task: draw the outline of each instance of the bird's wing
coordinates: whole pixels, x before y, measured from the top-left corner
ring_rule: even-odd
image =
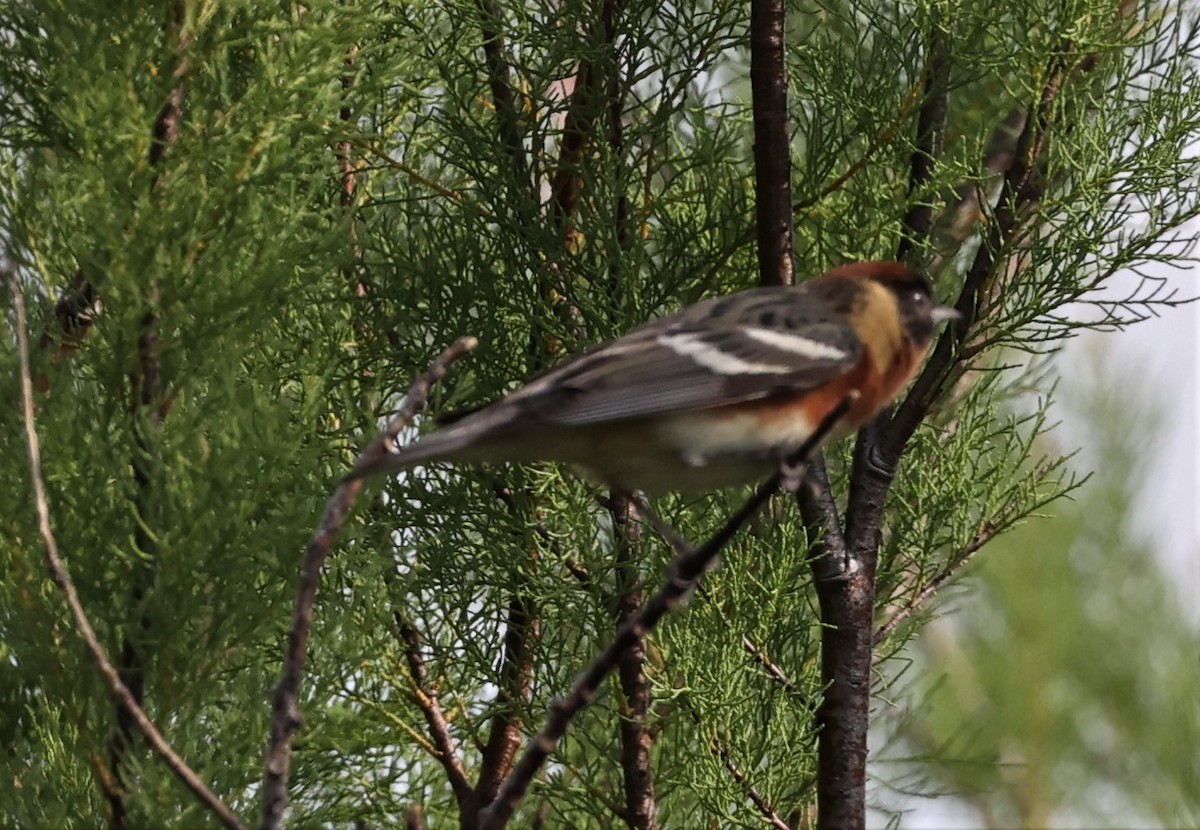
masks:
[[[848,372],[860,360],[862,345],[848,324],[807,320],[789,327],[755,325],[742,314],[740,320],[729,320],[718,326],[697,324],[688,319],[667,318],[563,364],[505,399],[500,405],[510,404],[521,411],[522,421],[551,425],[578,426],[692,409],[706,409],[782,394],[795,394],[811,389]]]

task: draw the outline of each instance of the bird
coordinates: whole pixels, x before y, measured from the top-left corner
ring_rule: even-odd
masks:
[[[703,491],[766,480],[823,428],[820,444],[860,429],[898,396],[915,374],[940,323],[958,318],[956,309],[936,303],[928,281],[901,263],[863,260],[842,265],[798,285],[752,288],[692,304],[566,360],[510,393],[401,448],[355,468],[347,478],[360,479],[431,463],[564,462],[575,466],[597,482],[623,492]]]

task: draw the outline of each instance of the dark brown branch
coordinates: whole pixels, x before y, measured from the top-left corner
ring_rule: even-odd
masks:
[[[488,80],[497,118],[497,122],[501,140],[512,161],[514,175],[518,189],[517,198],[522,199],[530,198],[533,194],[528,161],[520,130],[517,108],[511,80],[511,70],[506,56],[504,39],[501,32],[502,20],[501,12],[493,0],[476,0],[481,14],[482,45],[488,72]]]
[[[291,737],[303,722],[297,701],[308,638],[313,616],[313,606],[322,568],[337,535],[363,485],[355,475],[388,453],[399,433],[422,407],[431,387],[446,374],[450,365],[476,345],[475,338],[465,337],[458,340],[443,352],[423,375],[414,382],[389,424],[360,455],[349,473],[326,503],[322,518],[306,548],[302,573],[295,600],[293,618],[285,650],[281,675],[272,695],[273,713],[264,766],[262,829],[278,830],[287,801],[287,784],[291,751]]]
[[[399,634],[405,645],[405,657],[413,682],[415,701],[424,715],[437,758],[444,770],[461,812],[472,801],[474,790],[469,783],[450,734],[450,728],[441,708],[436,687],[430,685],[424,660],[421,651],[421,637],[415,626],[398,611],[392,614]]]
[[[871,465],[856,462],[855,468],[868,475],[868,468],[893,473],[904,448],[931,405],[943,390],[947,376],[958,362],[969,331],[979,318],[981,301],[996,265],[996,260],[1017,229],[1021,215],[1028,208],[1041,201],[1044,177],[1036,174],[1048,150],[1050,112],[1060,91],[1066,60],[1052,72],[1037,101],[1029,107],[1011,164],[1005,174],[991,222],[969,270],[955,306],[962,316],[940,337],[926,366],[893,416],[881,425],[877,446],[877,456]],[[871,490],[890,485],[891,475],[885,475]]]
[[[820,830],[843,830],[865,827],[865,781],[872,663],[871,657],[875,588],[875,556],[849,558],[851,568],[835,580],[818,580],[817,592],[821,621],[821,666],[825,690],[817,714],[818,731],[817,826]]]
[[[903,236],[897,251],[897,260],[903,263],[916,246],[928,238],[933,222],[933,205],[920,195],[932,180],[934,165],[943,152],[944,135],[948,108],[948,93],[951,64],[948,37],[935,24],[929,40],[923,102],[918,112],[915,143],[911,157],[907,196],[911,204],[903,220]]]
[[[529,744],[502,788],[496,800],[484,814],[481,825],[484,830],[504,827],[539,769],[554,749],[573,719],[595,696],[602,681],[616,667],[623,652],[635,646],[665,614],[679,606],[693,591],[698,580],[714,563],[719,552],[742,525],[754,516],[778,486],[780,477],[776,476],[760,488],[706,544],[684,557],[677,557],[669,569],[667,582],[630,622],[621,627],[609,645],[576,680],[567,696],[554,701],[543,729]]]
[[[574,85],[567,107],[559,149],[559,156],[551,182],[551,203],[555,227],[564,231],[567,249],[572,250],[576,242],[576,234],[569,221],[576,214],[584,183],[580,168],[592,145],[597,121],[602,113],[607,99],[612,98],[611,83],[605,80],[615,78],[615,57],[613,48],[616,31],[616,16],[620,13],[621,5],[617,0],[604,0],[601,11],[599,39],[610,48],[605,60],[612,60],[607,66],[586,58],[582,60],[575,74]]]
[[[822,664],[828,691],[819,716],[821,731],[818,768],[818,828],[862,828],[865,823],[865,771],[872,657],[875,591],[874,579],[887,495],[905,447],[934,400],[942,394],[967,357],[964,348],[969,330],[980,318],[997,259],[1022,226],[1023,216],[1041,200],[1045,178],[1039,173],[1047,151],[1051,111],[1062,86],[1068,61],[1065,56],[1051,72],[1038,100],[1031,104],[1012,161],[1004,176],[994,214],[955,305],[963,317],[939,338],[932,356],[905,400],[891,417],[885,415],[860,435],[852,465],[844,537],[847,555],[842,579],[817,588],[824,622]],[[937,33],[931,43],[927,95],[919,125],[910,183],[929,173],[925,157],[935,150],[942,104],[935,90],[948,79],[935,76],[946,60]],[[932,223],[917,213],[908,227],[902,249],[908,252],[929,234]]]
[[[644,639],[640,639],[619,656],[617,670],[623,698],[620,727],[621,755],[625,802],[625,821],[632,830],[655,830],[658,826],[654,784],[650,766],[651,736],[646,724],[650,703],[650,685],[644,669],[646,652]],[[639,536],[636,509],[629,498],[614,492],[610,500],[616,555],[616,600],[615,615],[618,626],[623,626],[634,618],[643,601],[644,592],[637,570],[634,551]]]
[[[539,734],[531,740],[494,801],[481,818],[480,827],[484,830],[496,830],[506,825],[538,771],[550,755],[576,715],[595,697],[603,680],[618,664],[621,654],[636,645],[666,614],[680,606],[694,592],[701,577],[715,565],[719,553],[745,523],[755,516],[780,485],[783,475],[777,474],[759,488],[727,521],[725,525],[702,545],[674,558],[669,568],[665,583],[631,620],[620,628],[611,643],[577,678],[568,694],[551,705],[547,720]],[[848,396],[822,422],[805,444],[784,462],[784,469],[798,470],[853,402],[854,396]]]
[[[822,679],[826,687],[818,711],[817,827],[822,828],[861,828],[865,821],[865,768],[870,679],[870,636],[874,597],[874,557],[870,557],[871,569],[870,579],[862,572],[860,563],[849,554],[824,464],[814,462],[797,497],[810,539],[815,541],[809,558],[820,608]],[[866,672],[861,669],[865,658]]]
[[[461,817],[463,828],[474,828],[481,812],[492,802],[506,777],[510,775],[521,741],[522,717],[519,709],[529,697],[532,674],[532,643],[538,634],[538,622],[532,601],[523,595],[520,585],[514,587],[508,604],[505,635],[497,698],[494,704],[497,710],[490,725],[489,735],[482,754],[481,767],[472,804]]]
[[[861,478],[853,476],[844,532],[838,522],[836,505],[823,467],[814,467],[800,496],[800,505],[813,537],[821,539],[811,562],[822,622],[822,680],[826,687],[818,711],[817,827],[825,830],[863,828],[866,818],[865,798],[877,554],[886,488],[873,493],[870,499],[862,498]],[[933,165],[940,154],[946,116],[950,61],[946,36],[935,28],[929,40],[922,102],[918,112],[915,144],[910,163],[908,199],[914,201],[905,218],[899,257],[907,256],[928,236],[932,223],[932,206],[920,200],[920,193],[932,179]],[[866,459],[874,438],[870,427],[859,434],[855,459]]]
[[[141,651],[148,638],[152,623],[145,600],[156,580],[159,535],[162,528],[162,504],[158,476],[162,466],[160,447],[161,426],[172,401],[165,388],[160,352],[158,307],[160,303],[159,275],[151,276],[146,308],[139,323],[136,365],[130,376],[130,428],[133,438],[134,511],[136,516],[132,536],[137,555],[130,580],[130,606],[139,612],[137,622],[124,635],[117,665],[119,676],[140,708],[145,705],[145,666]],[[182,2],[176,2],[164,27],[177,59],[172,86],[154,124],[148,159],[154,172],[150,199],[162,199],[158,186],[162,179],[161,168],[166,152],[178,137],[182,119],[183,81],[189,62],[185,51],[189,38],[184,30],[185,12]],[[123,830],[126,826],[126,797],[137,785],[127,768],[137,728],[127,708],[118,705],[116,713],[117,726],[109,741],[110,767],[118,786],[109,799],[112,830]]]
[[[787,77],[785,59],[786,0],[751,0],[751,75],[753,111],[757,245],[760,285],[791,285],[795,280],[792,258],[793,242],[790,142],[787,107]]]
[[[246,826],[235,813],[214,794],[169,744],[146,715],[129,689],[123,684],[116,668],[109,659],[86,614],[52,532],[48,500],[42,473],[39,441],[36,429],[33,401],[33,387],[27,338],[24,300],[19,286],[14,282],[10,284],[15,309],[23,411],[31,480],[40,534],[45,545],[46,565],[52,579],[62,594],[72,616],[74,624],[106,686],[120,708],[129,718],[132,725],[187,789],[228,828],[243,830]],[[110,780],[106,786],[116,788],[117,782]]]

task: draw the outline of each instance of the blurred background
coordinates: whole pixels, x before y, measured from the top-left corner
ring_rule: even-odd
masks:
[[[1192,303],[1112,335],[1086,333],[1070,342],[1056,358],[1065,371],[1056,406],[1059,425],[1049,436],[1059,451],[1078,450],[1071,465],[1090,478],[1080,489],[1019,529],[992,542],[942,599],[944,616],[931,623],[914,646],[911,663],[894,678],[894,706],[881,705],[874,748],[874,825],[929,830],[972,827],[1151,828],[1200,826],[1200,601],[1200,305]],[[1200,270],[1190,266],[1164,275],[1185,296],[1196,296]]]

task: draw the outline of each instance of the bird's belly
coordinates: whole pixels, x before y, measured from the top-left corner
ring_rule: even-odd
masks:
[[[663,420],[659,427],[660,440],[677,451],[686,463],[695,467],[703,466],[724,457],[758,457],[777,458],[799,447],[812,436],[816,426],[796,407],[785,410],[765,410],[758,408],[739,410],[732,408],[678,414]]]
[[[591,476],[611,485],[629,490],[660,491],[701,491],[765,480],[773,473],[781,459],[801,446],[813,434],[813,427],[803,414],[793,409],[785,415],[777,412],[741,411],[725,409],[677,414],[657,419],[653,425],[640,424],[637,428],[610,430],[598,438],[585,457],[576,460]]]

